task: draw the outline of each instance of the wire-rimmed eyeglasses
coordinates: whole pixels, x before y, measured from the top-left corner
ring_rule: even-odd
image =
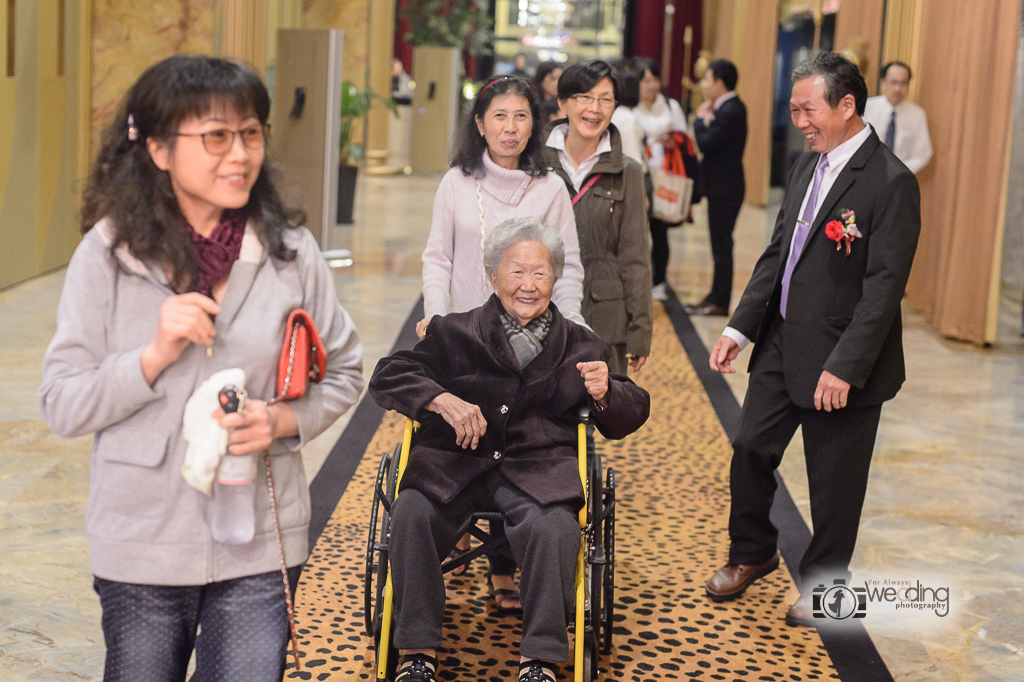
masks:
[[[616,103],[615,99],[609,98],[598,98],[585,94],[576,94],[571,96],[577,103],[583,107],[589,107],[592,103],[596,102],[600,108],[605,109],[614,108]]]

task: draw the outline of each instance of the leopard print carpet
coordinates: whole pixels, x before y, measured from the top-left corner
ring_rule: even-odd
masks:
[[[601,657],[600,678],[644,682],[652,680],[807,680],[838,679],[818,635],[813,629],[787,627],[782,619],[796,592],[785,566],[754,585],[737,601],[716,605],[705,597],[702,584],[727,558],[728,470],[731,448],[713,409],[661,306],[656,306],[652,356],[636,380],[652,395],[652,416],[643,429],[623,441],[597,441],[605,467],[614,467],[617,478],[615,638],[612,653]],[[363,633],[362,576],[373,483],[381,455],[400,441],[404,418],[388,412],[307,563],[297,595],[297,616],[303,669],[290,668],[286,678],[310,680],[372,680],[375,674],[373,641]],[[519,617],[499,614],[488,595],[485,560],[477,560],[463,576],[449,578],[444,648],[440,653],[439,680],[513,680],[518,669]],[[561,680],[572,680],[571,662],[562,667]]]

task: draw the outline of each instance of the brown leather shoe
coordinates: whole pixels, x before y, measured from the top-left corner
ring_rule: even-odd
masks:
[[[785,619],[786,624],[790,626],[796,626],[815,627],[821,619],[815,619],[813,615],[813,596],[809,594],[805,594],[800,596],[796,602],[789,607]]]
[[[706,595],[717,603],[733,600],[742,595],[747,588],[758,579],[769,574],[779,567],[779,555],[777,551],[768,561],[762,564],[753,566],[738,564],[728,564],[717,571],[706,583]]]
[[[685,306],[685,310],[689,315],[708,316],[727,316],[728,312],[727,308],[707,303],[694,306]]]

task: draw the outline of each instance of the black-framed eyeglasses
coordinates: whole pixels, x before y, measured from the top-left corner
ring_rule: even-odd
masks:
[[[202,133],[174,133],[175,136],[200,137],[204,147],[209,154],[219,156],[227,153],[233,145],[235,136],[239,136],[244,147],[252,150],[263,149],[270,134],[270,124],[265,124],[247,126],[239,130],[218,129]]]
[[[584,107],[587,107],[596,101],[599,107],[605,109],[614,108],[616,101],[612,98],[598,98],[585,94],[576,94],[571,96],[579,104]]]

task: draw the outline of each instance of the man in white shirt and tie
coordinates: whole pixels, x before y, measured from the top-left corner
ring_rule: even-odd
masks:
[[[911,78],[910,66],[898,61],[893,61],[883,66],[880,73],[883,94],[868,99],[865,106],[864,121],[874,127],[876,133],[890,150],[915,174],[927,165],[933,153],[925,111],[919,106],[906,100]]]

